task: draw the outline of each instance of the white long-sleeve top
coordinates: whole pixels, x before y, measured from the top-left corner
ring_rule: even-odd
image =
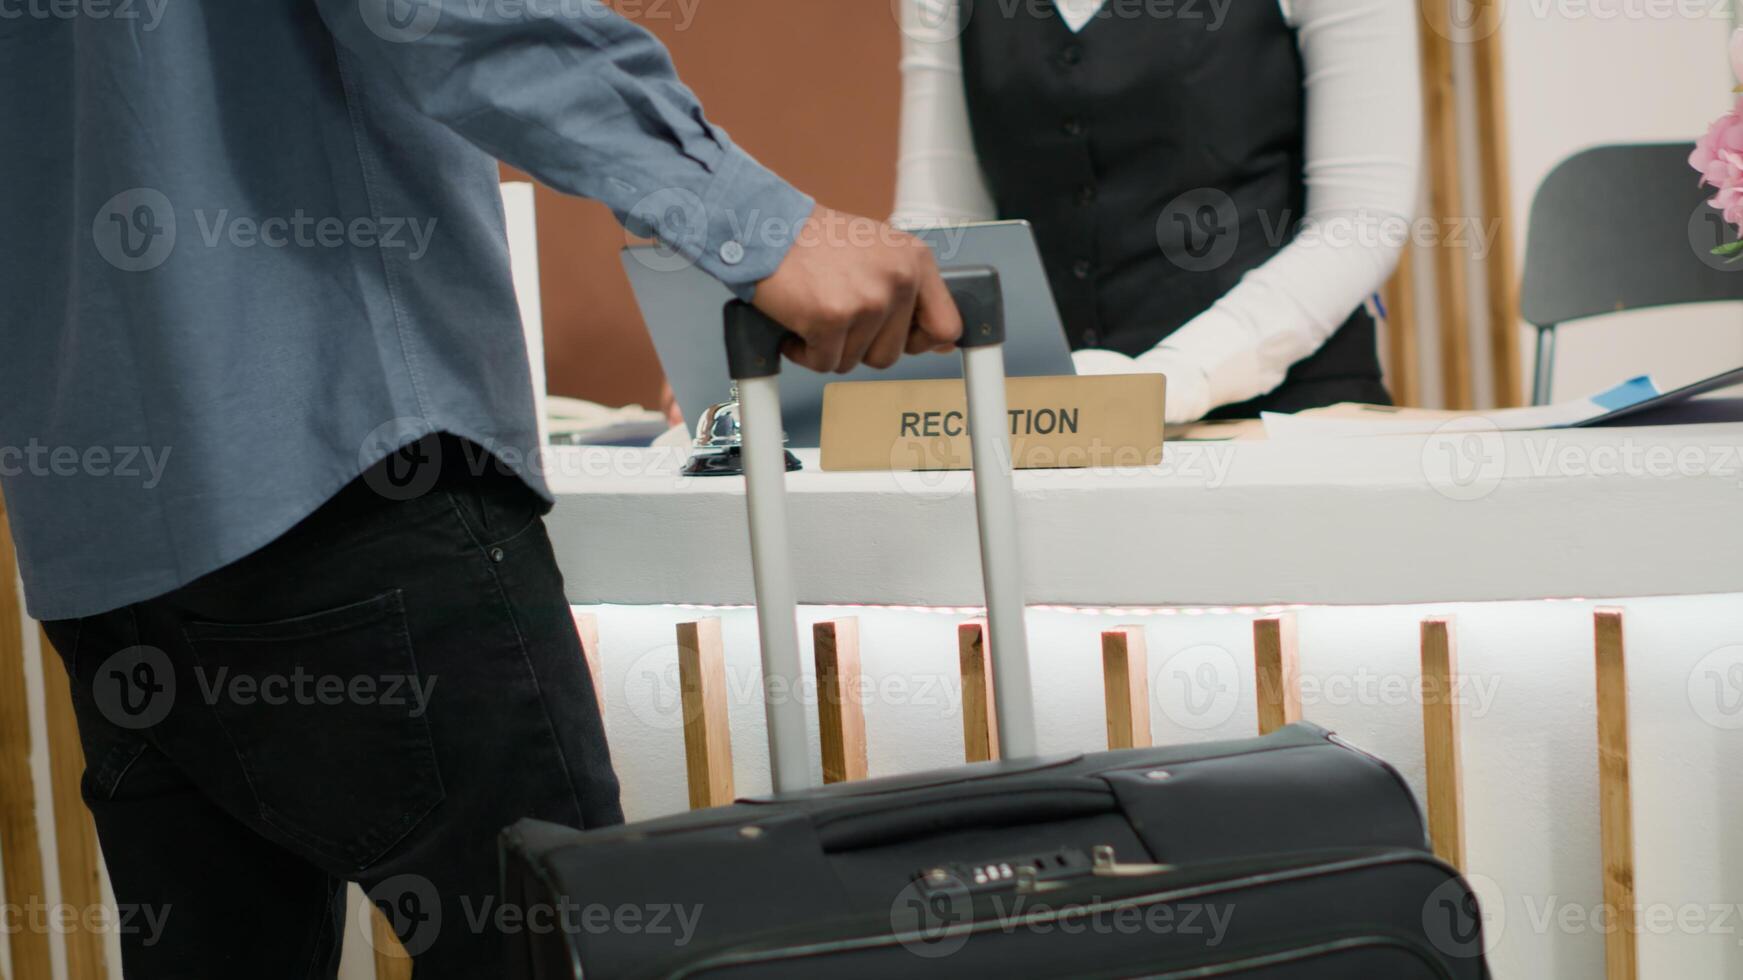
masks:
[[[1391,274],[1409,237],[1418,195],[1422,121],[1415,4],[1399,0],[1277,0],[1297,36],[1304,63],[1306,212],[1298,236],[1206,310],[1137,359],[1107,350],[1085,350],[1073,355],[1080,374],[1156,372],[1169,376],[1168,420],[1192,421],[1223,405],[1241,403],[1276,389],[1294,364],[1314,353]],[[896,224],[917,226],[991,220],[998,216],[974,148],[962,64],[957,0],[902,0],[904,88]],[[1107,0],[1054,0],[1067,25],[1078,32],[1096,16]]]

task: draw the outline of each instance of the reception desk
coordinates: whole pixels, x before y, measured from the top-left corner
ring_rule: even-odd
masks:
[[[1743,588],[1743,425],[1512,434],[1484,431],[1305,442],[1185,442],[1171,444],[1158,468],[1025,472],[1016,476],[1043,751],[1054,754],[1106,747],[1100,632],[1140,625],[1148,638],[1151,723],[1156,743],[1249,736],[1256,728],[1253,621],[1287,609],[1298,621],[1303,715],[1395,763],[1422,796],[1426,778],[1418,636],[1425,617],[1450,617],[1456,634],[1468,872],[1484,898],[1495,971],[1500,980],[1602,977],[1609,919],[1603,907],[1593,625],[1598,607],[1624,611],[1641,977],[1743,976]],[[559,501],[548,522],[574,605],[598,625],[604,711],[632,819],[687,806],[676,627],[682,622],[720,620],[735,788],[744,795],[768,788],[742,481],[681,477],[682,456],[655,450],[554,449],[548,471]],[[981,604],[972,492],[966,473],[819,473],[816,453],[799,452],[807,468],[789,478],[802,621],[857,619],[869,773],[875,776],[957,764],[965,751],[956,634]]]
[[[1187,442],[1168,445],[1161,466],[1139,469],[1027,471],[1017,475],[1027,596],[1032,603],[1078,605],[1371,604],[1743,592],[1743,425],[1505,433],[1491,431],[1291,442]],[[574,603],[751,603],[742,482],[680,476],[682,457],[666,450],[556,449],[549,466],[559,501],[549,523]],[[801,602],[971,606],[982,602],[970,477],[965,473],[821,473],[816,452],[798,452],[807,468],[788,479]]]

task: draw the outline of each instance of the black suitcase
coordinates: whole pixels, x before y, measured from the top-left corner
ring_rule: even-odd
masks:
[[[1027,654],[1023,641],[1001,363],[1002,317],[996,273],[975,268],[947,274],[965,320],[964,352],[1001,742],[1008,761],[811,789],[800,699],[785,697],[768,709],[777,796],[591,833],[525,820],[503,833],[504,901],[522,908],[525,922],[509,975],[533,980],[613,978],[1237,977],[1243,980],[1473,980],[1487,976],[1480,909],[1464,880],[1430,854],[1415,797],[1392,768],[1316,727],[1300,724],[1255,740],[1035,759]],[[729,360],[740,384],[765,678],[796,678],[800,670],[781,490],[786,464],[776,435],[779,330],[741,303],[727,311]]]

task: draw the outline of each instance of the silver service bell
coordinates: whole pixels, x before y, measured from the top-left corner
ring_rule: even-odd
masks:
[[[729,476],[743,474],[741,421],[738,386],[735,381],[732,387],[730,400],[711,406],[702,413],[697,425],[693,453],[683,469],[686,476]],[[787,468],[789,472],[801,469],[802,465],[795,455],[787,452]]]

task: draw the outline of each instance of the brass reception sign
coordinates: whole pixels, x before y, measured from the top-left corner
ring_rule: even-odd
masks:
[[[1165,379],[1159,374],[1109,376],[1012,378],[1006,383],[1014,465],[1020,469],[1149,466],[1161,462],[1164,431]],[[965,390],[960,380],[837,383],[826,387],[823,409],[822,468],[827,471],[970,469]]]

